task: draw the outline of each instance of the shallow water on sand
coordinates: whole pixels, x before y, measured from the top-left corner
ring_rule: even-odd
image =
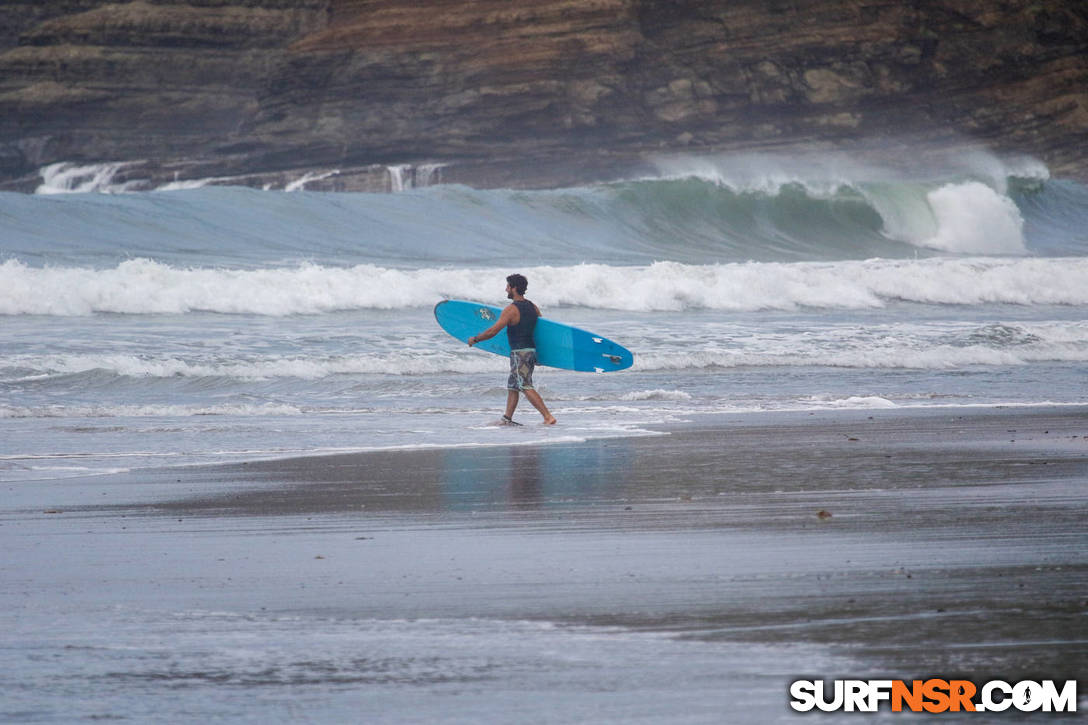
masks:
[[[0,717],[14,721],[65,722],[80,718],[260,721],[492,722],[773,722],[803,717],[788,710],[788,682],[803,677],[1069,679],[1086,670],[1088,647],[1083,631],[1088,464],[1084,409],[943,414],[884,411],[728,419],[711,429],[672,429],[668,435],[539,447],[495,447],[471,456],[454,451],[376,453],[8,485],[0,532],[5,553],[0,591],[0,686],[6,694]],[[589,466],[595,474],[575,483],[570,475]]]

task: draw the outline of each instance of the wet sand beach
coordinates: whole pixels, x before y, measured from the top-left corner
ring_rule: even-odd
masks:
[[[0,542],[5,553],[0,574],[0,720],[66,722],[87,718],[238,721],[509,722],[771,722],[802,717],[788,709],[788,682],[800,678],[1075,679],[1088,670],[1088,407],[852,411],[739,415],[663,429],[657,435],[568,443],[374,452],[4,485]],[[946,723],[978,718],[945,713]],[[1079,709],[1088,707],[1081,679]]]

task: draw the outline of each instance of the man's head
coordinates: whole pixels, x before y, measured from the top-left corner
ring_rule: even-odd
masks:
[[[519,295],[524,295],[527,289],[527,278],[520,274],[511,274],[506,279],[509,288]]]

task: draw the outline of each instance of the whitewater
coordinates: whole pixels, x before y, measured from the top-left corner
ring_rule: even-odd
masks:
[[[935,168],[895,169],[862,163],[843,155],[675,157],[659,160],[657,175],[545,192],[400,185],[392,195],[306,192],[307,175],[283,193],[197,182],[138,194],[110,182],[119,165],[48,167],[37,195],[0,194],[0,481],[54,478],[169,464],[198,464],[337,451],[541,443],[657,433],[662,424],[782,410],[1084,404],[1088,390],[1088,186],[1051,176],[1038,161],[971,152]],[[431,310],[444,297],[502,303],[505,276],[516,271],[530,278],[528,294],[550,317],[607,335],[635,351],[635,366],[621,374],[593,375],[541,369],[539,388],[562,424],[557,429],[496,427],[505,397],[506,360],[458,344],[435,325]],[[536,423],[527,404],[518,417]]]

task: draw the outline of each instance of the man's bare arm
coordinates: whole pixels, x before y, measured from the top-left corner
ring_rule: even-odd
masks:
[[[478,342],[492,338],[510,324],[516,324],[514,317],[519,314],[516,305],[508,305],[501,314],[498,320],[494,325],[478,335],[469,338],[468,345],[472,346]]]

